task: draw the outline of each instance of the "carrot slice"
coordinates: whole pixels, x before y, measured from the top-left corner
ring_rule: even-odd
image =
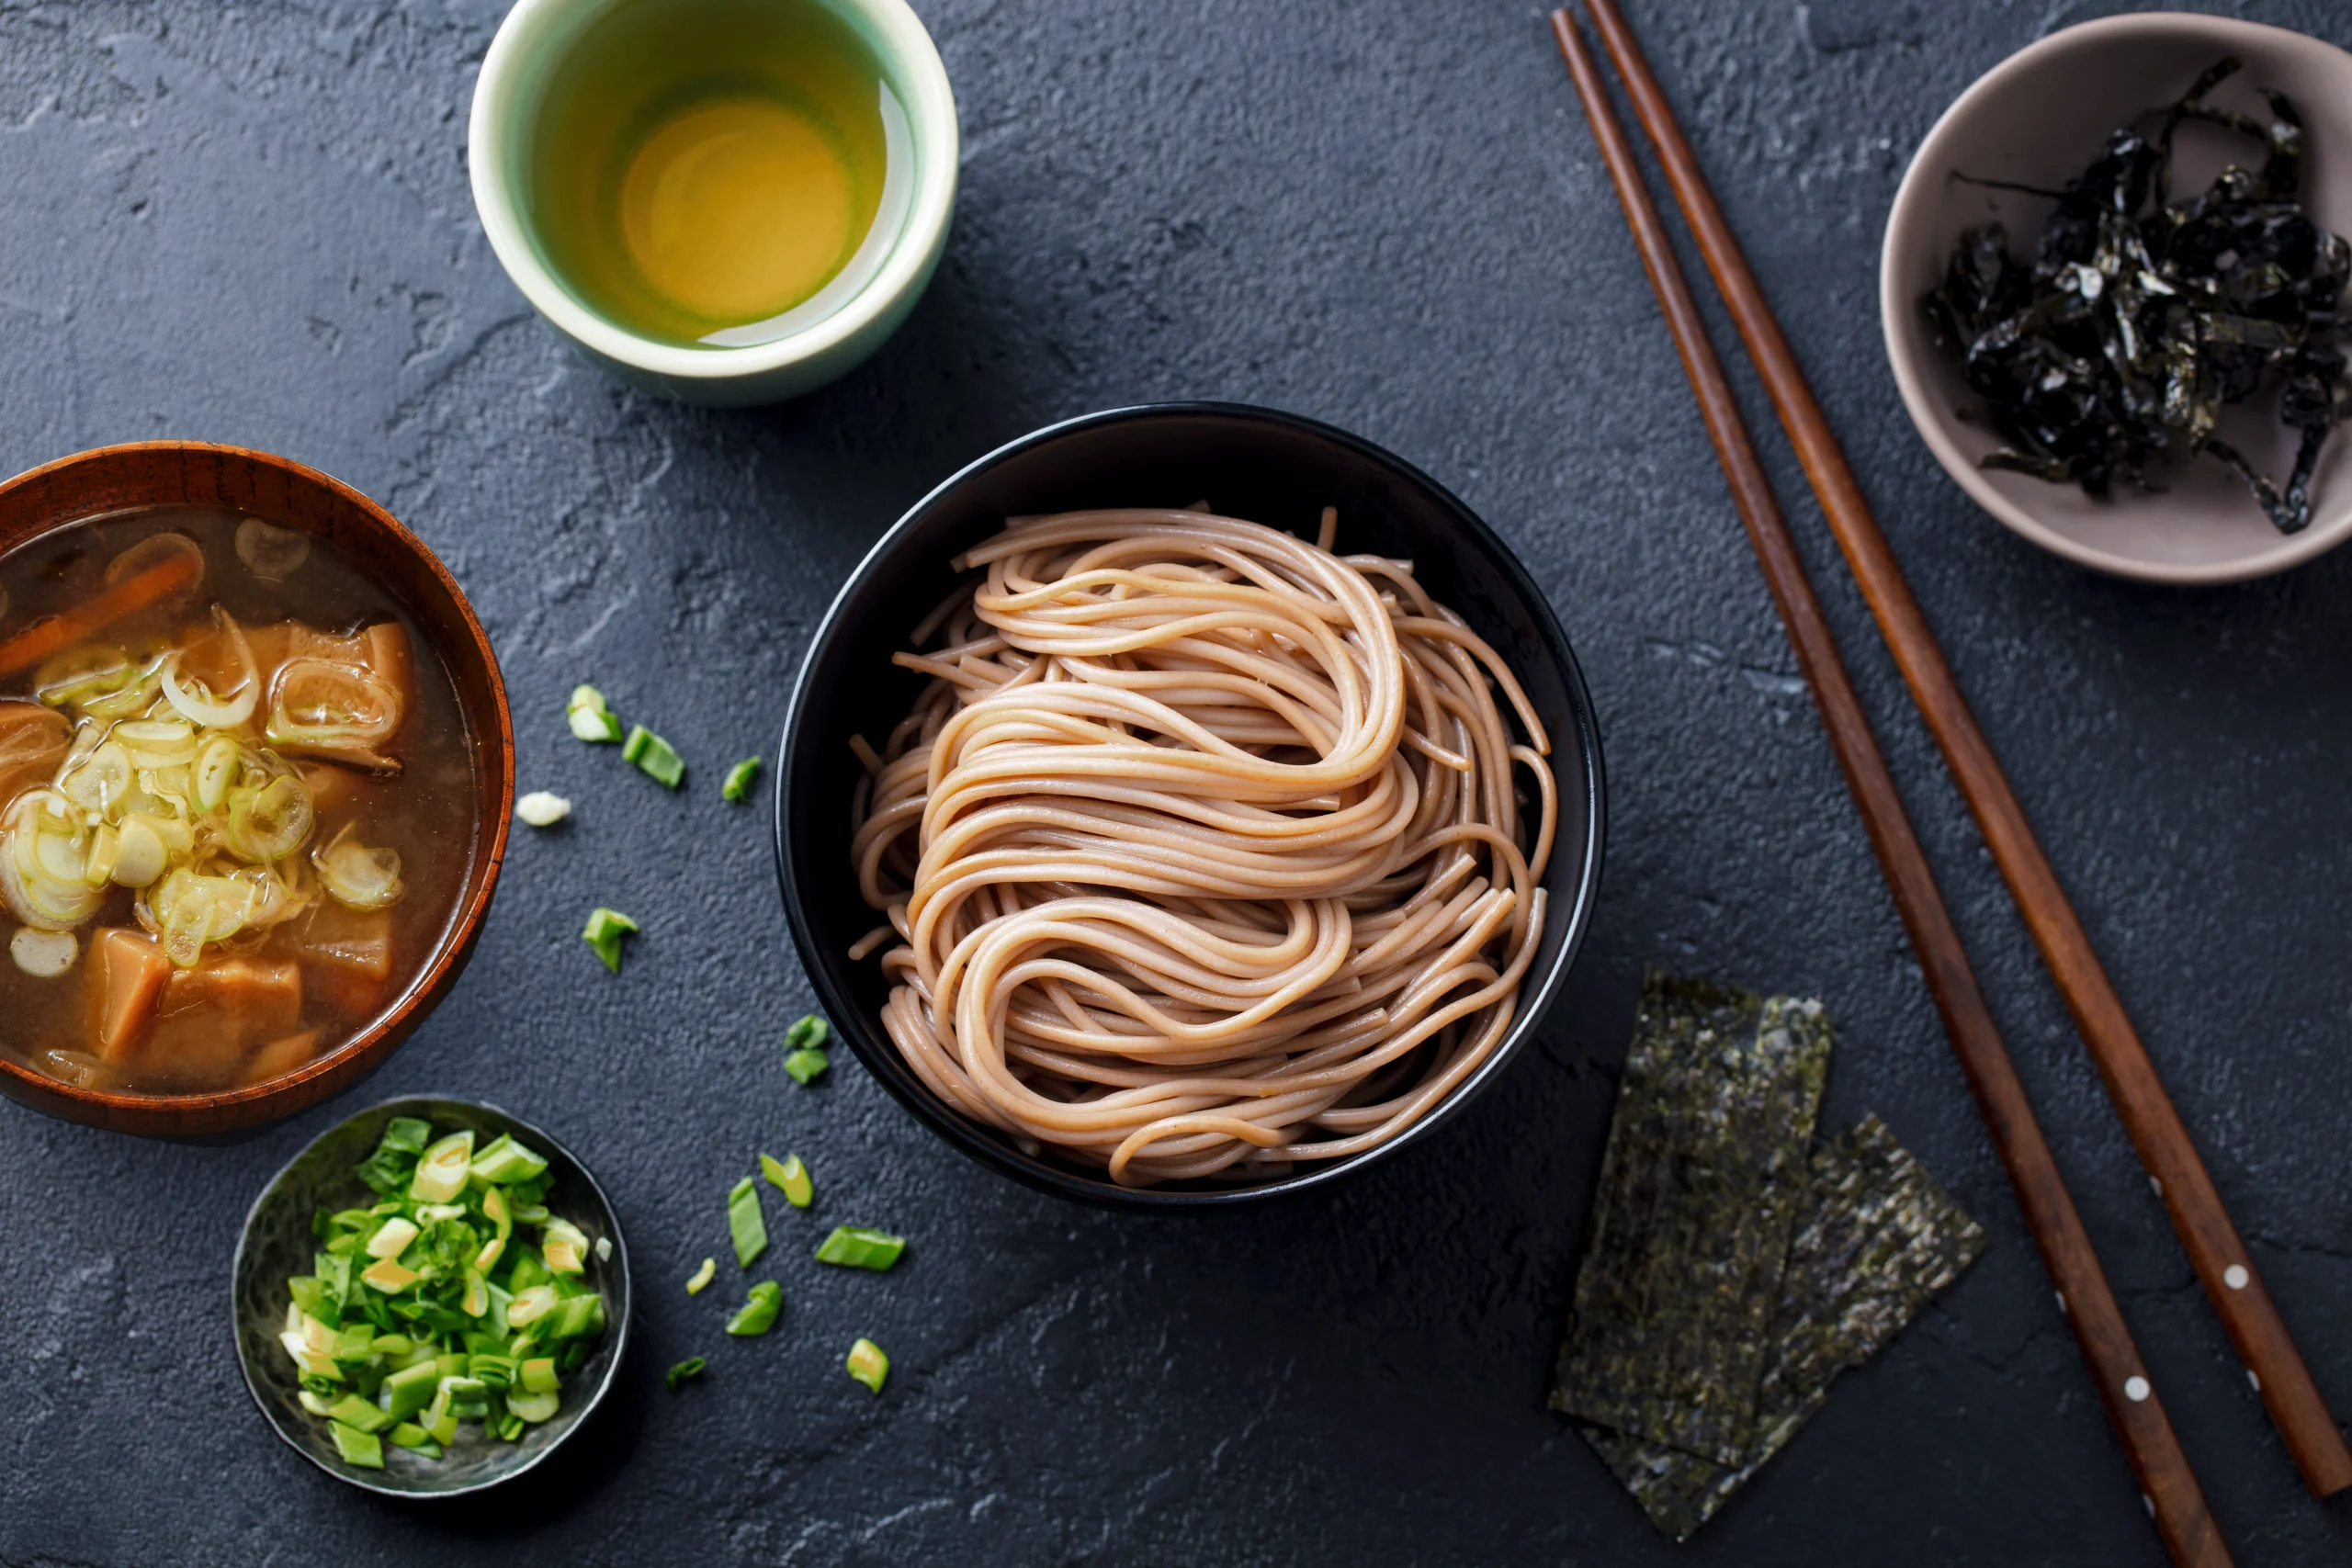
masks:
[[[36,622],[0,644],[0,678],[21,672],[62,649],[73,646],[119,620],[156,603],[196,581],[201,570],[201,558],[191,556],[176,556],[124,580],[62,614]]]

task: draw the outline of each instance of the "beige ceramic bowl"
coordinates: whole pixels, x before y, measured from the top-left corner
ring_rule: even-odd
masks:
[[[1975,83],[1938,121],[1915,156],[1893,204],[1882,256],[1881,305],[1887,350],[1907,412],[1943,467],[1977,502],[2017,534],[2081,564],[2123,576],[2172,583],[2226,582],[2278,571],[2335,547],[2352,531],[2352,431],[2337,430],[2323,450],[2312,489],[2312,521],[2299,535],[2280,535],[2235,475],[2208,457],[2176,470],[2162,495],[2120,490],[2106,502],[2024,475],[1980,470],[1977,459],[2001,444],[1990,429],[1958,417],[1969,397],[1958,367],[1934,342],[1917,300],[1941,278],[1954,241],[1970,227],[1997,220],[2008,228],[2013,254],[2029,254],[2051,202],[1958,181],[1954,174],[2053,188],[2087,165],[2112,130],[2179,96],[2203,69],[2223,55],[2238,55],[2245,67],[2213,94],[2216,103],[2268,117],[2258,90],[2269,86],[2291,97],[2306,126],[2303,205],[2324,228],[2352,235],[2352,53],[2302,34],[2229,18],[2159,12],[2110,17],[2066,28],[2018,51]],[[2174,192],[2202,189],[2225,161],[2256,162],[2258,146],[2197,125],[2184,128],[2177,145]],[[2291,468],[2292,435],[2251,409],[2225,412],[2222,432],[2275,477]]]

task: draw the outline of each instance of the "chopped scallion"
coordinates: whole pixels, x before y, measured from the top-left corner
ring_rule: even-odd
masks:
[[[684,1382],[700,1375],[707,1365],[706,1358],[696,1356],[674,1364],[665,1372],[665,1383],[668,1390],[673,1393]]]
[[[737,1183],[729,1195],[728,1211],[730,1233],[740,1267],[747,1268],[767,1247],[768,1240],[759,1197],[752,1179],[746,1177]]]
[[[752,757],[738,762],[728,773],[722,785],[722,795],[729,803],[740,803],[747,797],[763,765],[761,758]]]
[[[754,1337],[763,1335],[772,1328],[781,1310],[781,1287],[776,1282],[763,1280],[751,1287],[744,1305],[726,1324],[726,1332],[736,1337]]]
[[[891,1269],[902,1255],[906,1243],[902,1237],[863,1227],[836,1226],[814,1252],[818,1261],[840,1266],[861,1268],[880,1271]]]
[[[707,1258],[696,1271],[686,1282],[685,1288],[689,1295],[697,1294],[710,1283],[715,1276],[716,1266],[714,1258]]]
[[[846,1368],[850,1375],[877,1394],[882,1391],[889,1368],[888,1357],[870,1339],[860,1337],[852,1347],[846,1359]]]
[[[365,1468],[384,1469],[381,1440],[373,1432],[356,1428],[340,1420],[330,1420],[330,1431],[341,1457],[346,1463]]]
[[[783,1042],[786,1051],[820,1048],[830,1037],[830,1023],[819,1014],[804,1015],[788,1028]]]
[[[624,758],[669,788],[675,790],[682,782],[686,768],[682,758],[671,744],[641,725],[635,725],[630,729],[623,750]]]
[[[571,803],[568,798],[545,791],[535,791],[521,796],[516,803],[516,816],[527,825],[542,829],[551,827],[568,818],[571,810]]]
[[[620,971],[621,942],[622,936],[639,931],[637,923],[628,916],[607,908],[599,907],[592,911],[582,936],[613,974]]]
[[[602,694],[593,686],[582,684],[575,688],[569,701],[567,711],[569,726],[577,739],[593,743],[607,743],[619,740],[622,735],[620,721],[609,709]]]
[[[796,1154],[780,1162],[763,1153],[760,1157],[763,1172],[771,1184],[781,1190],[794,1207],[806,1209],[813,1200],[813,1185],[806,1166]]]
[[[828,1069],[830,1064],[828,1055],[822,1050],[809,1048],[791,1052],[785,1057],[784,1067],[788,1075],[805,1088]]]

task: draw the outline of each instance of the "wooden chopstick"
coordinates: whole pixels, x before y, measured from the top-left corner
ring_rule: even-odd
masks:
[[[2352,1485],[2352,1456],[1992,750],[1968,706],[1862,493],[1657,85],[1614,0],[1587,0],[1595,26],[1622,81],[1847,561],[2045,961],[2203,1288],[2311,1493],[2323,1498]]]
[[[1551,23],[1591,124],[1784,626],[1963,1071],[2166,1548],[2183,1568],[2223,1568],[2232,1562],[2184,1452],[2150,1381],[1990,1012],[1779,509],[1593,59],[1567,12],[1555,11]]]

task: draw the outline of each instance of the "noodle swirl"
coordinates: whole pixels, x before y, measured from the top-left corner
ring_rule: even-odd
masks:
[[[1545,732],[1508,666],[1398,560],[1332,554],[1329,509],[1320,545],[1204,510],[1099,510],[1019,520],[954,563],[982,573],[926,619],[897,662],[933,679],[878,752],[861,736],[852,853],[863,897],[888,920],[855,944],[854,959],[884,948],[885,1027],[918,1078],[960,1113],[1136,1186],[1189,1179],[1254,1179],[1374,1147],[1408,1129],[1488,1056],[1508,1032],[1544,926],[1543,873],[1555,839],[1556,795]]]

